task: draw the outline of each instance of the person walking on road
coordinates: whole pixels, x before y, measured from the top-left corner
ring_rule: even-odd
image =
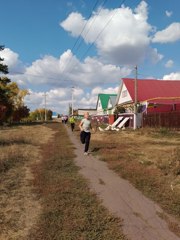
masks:
[[[69,120],[71,127],[72,133],[74,131],[75,125],[75,119],[73,115],[72,115]]]
[[[84,144],[85,144],[84,153],[84,155],[88,155],[89,146],[90,142],[91,134],[90,130],[92,129],[91,123],[90,119],[89,114],[87,111],[84,115],[84,117],[81,121],[79,125],[80,131],[81,131],[80,135],[80,139],[83,145]]]

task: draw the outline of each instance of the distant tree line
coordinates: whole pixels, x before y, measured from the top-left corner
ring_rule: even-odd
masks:
[[[35,111],[30,112],[29,116],[29,120],[34,121],[45,121],[45,118],[47,121],[52,120],[52,116],[53,112],[49,109],[39,108],[40,109],[36,109]],[[45,116],[46,113],[46,117]]]

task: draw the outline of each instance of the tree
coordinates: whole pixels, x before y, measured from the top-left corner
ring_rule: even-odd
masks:
[[[3,60],[4,62],[4,59],[0,57],[0,72],[2,72],[4,74],[8,74],[8,66],[1,63]],[[4,46],[0,46],[0,51],[4,50]]]
[[[19,122],[21,119],[26,118],[29,116],[30,109],[27,108],[27,106],[22,106],[18,107],[15,111],[14,109],[12,117],[13,122]]]
[[[35,121],[44,121],[45,119],[45,109],[43,108],[39,108],[41,109],[36,109],[36,110],[30,113],[30,120]],[[47,121],[48,120],[52,120],[52,114],[53,112],[49,109],[50,110],[46,110]]]
[[[1,76],[0,79],[0,123],[1,123],[8,120],[13,119],[13,114],[18,115],[17,114],[18,111],[19,113],[26,112],[27,114],[27,107],[25,106],[23,101],[25,96],[29,93],[28,92],[27,90],[20,89],[17,84],[18,83],[12,82],[11,81],[11,80],[5,76]],[[7,74],[8,74],[8,66],[2,63],[4,60],[4,59],[0,57],[0,73]],[[0,51],[4,50],[4,46],[0,46]],[[24,117],[24,113],[22,114]],[[20,118],[21,114],[19,117]]]
[[[12,104],[8,96],[9,90],[8,91],[7,86],[11,81],[7,77],[3,76],[1,77],[0,78],[0,122],[2,122],[11,115],[12,111]],[[8,66],[2,63],[4,60],[4,59],[0,57],[0,73],[7,74],[8,74]],[[4,46],[0,46],[0,51],[4,50]]]

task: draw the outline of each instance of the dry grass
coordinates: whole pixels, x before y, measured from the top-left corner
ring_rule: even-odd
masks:
[[[115,171],[123,177],[131,182],[147,196],[159,203],[165,211],[180,219],[180,134],[177,132],[170,132],[164,129],[141,129],[136,131],[130,130],[115,132],[97,132],[96,134],[92,134],[92,138],[91,145],[92,151],[100,156],[101,160],[106,161],[111,169]]]
[[[55,239],[66,240],[70,239],[87,240],[96,240],[101,239],[105,240],[114,239],[121,240],[125,239],[120,229],[122,222],[118,219],[111,216],[101,205],[97,200],[96,196],[90,193],[86,182],[78,173],[78,169],[73,162],[73,148],[68,139],[65,129],[60,124],[52,123],[53,124],[27,126],[2,129],[0,137],[0,172],[1,176],[0,181],[0,240],[25,240],[29,239],[36,240],[50,240]]]
[[[33,225],[37,217],[40,210],[40,206],[35,194],[32,194],[32,184],[33,176],[31,170],[31,165],[40,160],[41,156],[39,146],[42,142],[46,142],[52,137],[52,131],[41,125],[42,126],[36,126],[9,128],[0,131],[0,175],[1,173],[0,185],[0,240],[19,239],[26,239],[29,230]]]

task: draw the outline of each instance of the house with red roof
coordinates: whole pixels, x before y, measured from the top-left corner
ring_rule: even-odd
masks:
[[[137,101],[139,106],[138,108],[140,112],[144,112],[148,113],[153,112],[163,112],[180,111],[180,80],[165,80],[145,79],[137,79]],[[133,112],[132,106],[135,100],[135,79],[127,78],[123,78],[122,83],[119,89],[118,95],[116,101],[116,105],[120,105],[125,107],[126,112]]]
[[[180,128],[180,80],[167,80],[145,79],[141,79],[123,78],[122,83],[119,89],[116,101],[116,107],[120,107],[125,112],[120,114],[125,124],[124,126],[135,127],[149,126],[164,127],[171,127]],[[137,96],[137,114],[134,114],[134,110],[135,96]]]

